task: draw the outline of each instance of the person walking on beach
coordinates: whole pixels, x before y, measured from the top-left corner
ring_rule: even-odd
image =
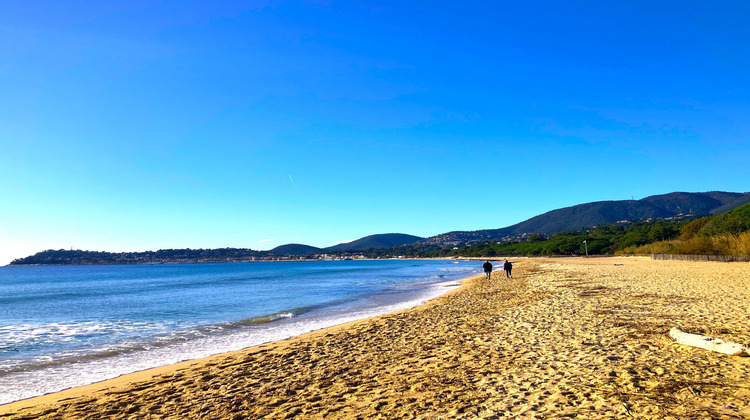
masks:
[[[505,259],[503,266],[507,278],[512,278],[512,263]]]
[[[483,268],[486,276],[486,279],[491,279],[492,265],[489,261],[487,261],[483,264]]]

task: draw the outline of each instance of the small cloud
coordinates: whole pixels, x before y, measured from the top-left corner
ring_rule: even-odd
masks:
[[[357,239],[348,239],[350,240],[346,240],[335,242],[332,244],[335,245],[342,244],[352,242],[356,240]]]
[[[268,242],[275,241],[278,239],[276,238],[273,238],[269,239],[260,240],[256,243],[263,243]]]

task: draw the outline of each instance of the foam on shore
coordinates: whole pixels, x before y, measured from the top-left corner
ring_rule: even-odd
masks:
[[[459,285],[456,281],[435,283],[402,285],[402,290],[395,290],[391,293],[365,296],[355,305],[349,302],[324,308],[299,308],[224,325],[216,325],[184,331],[176,331],[153,342],[136,342],[104,347],[98,352],[87,351],[83,356],[73,353],[46,361],[38,359],[33,367],[23,365],[6,367],[0,379],[0,405],[70,388],[83,386],[135,372],[168,365],[291,338],[313,331],[414,307],[440,295]],[[105,328],[92,324],[90,329]]]

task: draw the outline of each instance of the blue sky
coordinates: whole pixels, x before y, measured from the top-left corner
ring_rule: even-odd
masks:
[[[68,248],[113,251],[183,248],[243,247],[264,250],[290,242],[326,246],[376,233],[397,232],[428,236],[450,231],[504,227],[553,209],[592,201],[631,199],[677,191],[750,191],[750,71],[750,5],[746,2],[591,2],[274,2],[31,2],[4,2],[0,24],[0,264],[46,249]]]

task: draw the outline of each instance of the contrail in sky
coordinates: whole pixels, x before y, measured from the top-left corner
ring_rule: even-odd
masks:
[[[292,178],[291,174],[289,174],[289,178],[293,185],[293,186],[297,187],[296,186]]]
[[[277,240],[277,238],[273,238],[269,239],[259,240],[258,243],[261,243],[273,241]]]

